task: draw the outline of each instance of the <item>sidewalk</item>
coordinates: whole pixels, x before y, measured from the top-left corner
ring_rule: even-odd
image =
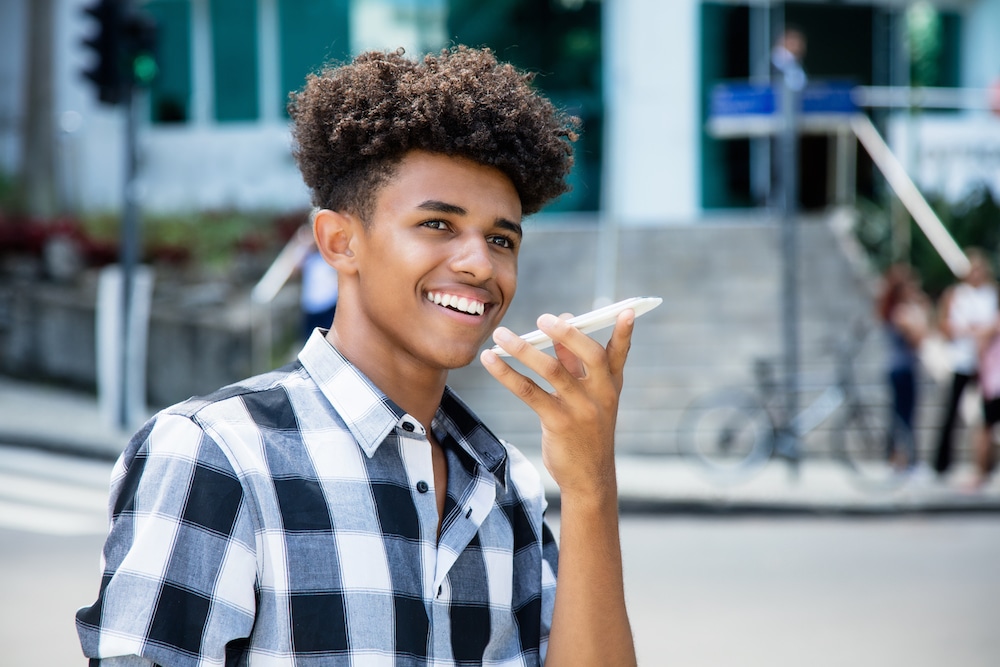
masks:
[[[618,460],[619,494],[623,512],[699,513],[844,514],[871,515],[905,513],[1000,512],[1000,476],[995,477],[987,487],[975,493],[963,489],[972,472],[968,467],[958,468],[943,483],[930,475],[917,475],[900,489],[885,493],[866,493],[855,488],[845,470],[834,462],[805,460],[795,476],[783,461],[774,462],[748,481],[729,486],[718,486],[707,479],[692,464],[673,456],[621,456]],[[124,447],[131,433],[117,430],[102,418],[95,396],[52,386],[27,383],[0,376],[0,443],[113,460]],[[540,470],[552,497],[557,498],[556,487],[544,471],[538,452],[526,452]]]

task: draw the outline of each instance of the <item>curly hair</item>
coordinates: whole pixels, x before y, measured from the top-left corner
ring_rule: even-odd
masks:
[[[499,63],[490,50],[459,46],[413,61],[404,57],[402,48],[394,52],[369,51],[358,56],[349,64],[331,67],[309,76],[303,89],[291,95],[288,108],[292,121],[293,153],[315,206],[353,212],[367,222],[371,214],[376,192],[390,177],[406,152],[415,149],[462,157],[497,169],[509,177],[519,195],[524,216],[538,211],[549,201],[569,190],[566,178],[573,164],[572,146],[579,120],[562,112],[530,86],[533,76],[505,63]]]

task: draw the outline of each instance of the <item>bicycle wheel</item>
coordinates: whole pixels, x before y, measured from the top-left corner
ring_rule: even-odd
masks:
[[[890,491],[899,487],[906,482],[916,462],[916,451],[913,433],[900,419],[887,416],[881,419],[874,416],[870,410],[862,406],[853,406],[847,413],[843,421],[833,435],[835,444],[834,453],[850,469],[852,482],[864,491]]]
[[[677,431],[679,453],[696,461],[718,481],[733,481],[747,477],[765,464],[772,454],[774,428],[768,413],[755,396],[736,389],[716,391],[697,398],[682,412]]]

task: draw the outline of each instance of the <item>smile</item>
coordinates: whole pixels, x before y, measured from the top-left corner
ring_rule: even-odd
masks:
[[[485,304],[476,300],[445,293],[435,292],[430,292],[425,296],[429,301],[442,306],[465,313],[478,316],[483,314],[485,310]]]

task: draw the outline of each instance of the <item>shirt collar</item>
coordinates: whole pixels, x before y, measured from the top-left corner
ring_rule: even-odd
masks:
[[[371,457],[391,432],[409,422],[411,431],[415,420],[392,401],[325,339],[326,329],[315,329],[299,354],[299,360],[325,397],[341,417],[367,456]],[[456,441],[505,485],[507,450],[500,441],[458,397],[450,388],[446,387],[442,401],[435,417],[435,423],[453,435]]]

